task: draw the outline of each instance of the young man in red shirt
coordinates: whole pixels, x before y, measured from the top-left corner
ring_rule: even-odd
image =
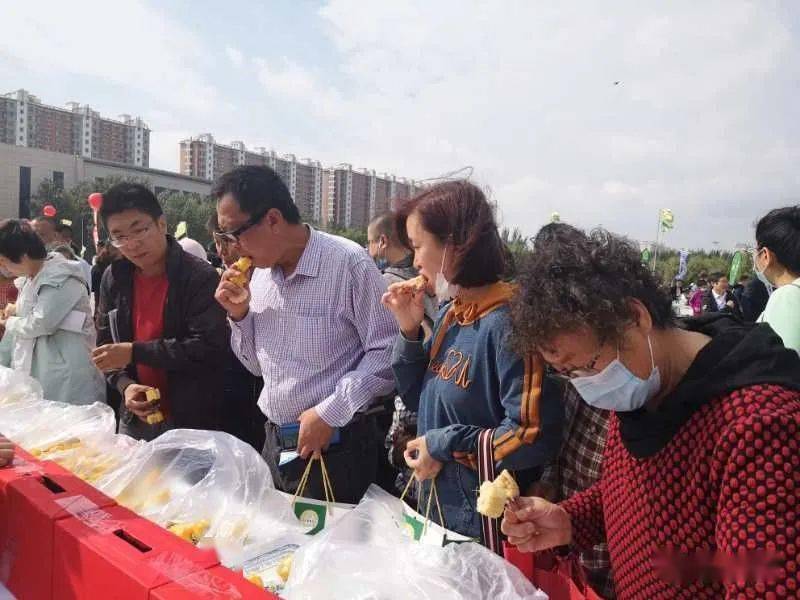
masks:
[[[109,384],[122,395],[120,431],[135,438],[150,440],[171,428],[220,429],[223,371],[218,366],[218,356],[227,351],[228,337],[224,312],[213,298],[219,277],[211,265],[185,252],[167,232],[166,220],[157,199],[149,189],[139,184],[121,183],[104,193],[100,217],[112,243],[124,256],[108,268],[102,279],[96,320],[98,345],[93,354],[95,364],[106,373]],[[159,403],[148,401],[145,395],[149,388],[158,388],[160,395]],[[150,424],[148,417],[158,411],[162,413],[163,421]]]

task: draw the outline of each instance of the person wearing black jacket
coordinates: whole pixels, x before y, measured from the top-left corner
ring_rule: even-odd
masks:
[[[739,302],[729,288],[729,280],[723,273],[711,273],[709,280],[711,285],[703,298],[703,313],[721,313],[730,314],[740,319],[742,316]]]
[[[770,292],[762,281],[756,277],[752,277],[744,286],[741,296],[740,302],[744,320],[748,322],[755,322],[764,311],[770,296]]]
[[[224,311],[213,298],[219,279],[212,265],[185,252],[174,239],[166,234],[166,221],[158,201],[148,188],[138,184],[120,183],[104,193],[100,216],[112,244],[121,250],[123,258],[113,263],[103,276],[96,319],[98,345],[93,354],[96,366],[105,372],[110,385],[123,396],[119,431],[135,438],[150,440],[171,428],[217,429],[221,427],[223,369],[219,368],[219,357],[227,351],[228,337]],[[145,393],[151,388],[158,388],[161,398],[157,404],[147,400]],[[162,421],[149,424],[147,416],[155,415],[161,411]]]

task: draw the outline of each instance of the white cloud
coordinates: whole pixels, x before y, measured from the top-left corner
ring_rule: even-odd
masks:
[[[470,163],[476,167],[476,180],[491,186],[503,219],[533,233],[557,209],[564,219],[588,227],[600,224],[641,239],[652,238],[658,208],[669,205],[676,214],[676,229],[670,234],[675,245],[707,245],[709,235],[730,245],[752,235],[751,223],[769,207],[800,196],[800,177],[795,166],[800,150],[793,88],[800,75],[800,46],[777,12],[756,3],[725,1],[698,3],[687,1],[654,7],[631,1],[617,3],[613,11],[592,1],[553,5],[520,1],[485,3],[442,2],[364,3],[354,0],[331,0],[319,11],[342,58],[336,78],[343,108],[329,128],[356,162],[391,168],[409,176],[429,176]]]
[[[217,46],[144,0],[88,1],[76,3],[11,3],[3,7],[3,34],[0,38],[0,80],[13,82],[8,89],[56,75],[67,85],[79,82],[61,96],[40,92],[45,101],[59,104],[68,100],[114,104],[114,112],[142,114],[151,126],[151,165],[177,169],[177,140],[188,135],[211,130],[219,140],[242,139],[250,146],[264,145],[331,163],[344,162],[419,179],[436,176],[467,165],[475,167],[474,179],[491,189],[503,222],[532,234],[557,210],[565,221],[588,227],[600,224],[640,239],[652,238],[658,208],[673,208],[676,227],[669,235],[675,245],[700,246],[712,237],[730,246],[752,236],[752,223],[770,207],[799,201],[800,190],[800,110],[795,98],[800,72],[797,7],[732,0],[680,0],[655,6],[633,0],[617,0],[612,7],[592,1],[551,3],[505,0],[479,3],[453,0],[370,3],[359,0],[327,0],[315,18],[293,19],[292,41],[281,40],[279,51],[222,29],[219,39],[236,39],[238,44]],[[250,25],[255,32],[267,29],[257,9]],[[83,92],[86,81],[101,84]]]
[[[257,73],[258,79],[264,91],[269,95],[274,97],[296,101],[301,103],[301,109],[309,111],[317,117],[325,119],[333,119],[341,116],[344,109],[342,98],[338,90],[321,84],[310,71],[284,56],[277,64],[270,63],[261,57],[253,60]]]
[[[226,55],[235,68],[241,68],[244,63],[244,57],[243,53],[239,50],[230,46],[226,46],[225,51]]]
[[[0,51],[25,63],[26,67],[47,75],[56,72],[87,76],[145,93],[158,102],[182,110],[209,115],[217,106],[220,100],[217,90],[200,75],[200,68],[210,62],[206,42],[185,29],[182,24],[169,19],[157,9],[137,0],[121,0],[117,2],[89,0],[77,3],[49,2],[45,8],[38,3],[12,2],[3,6],[3,34],[0,38]]]

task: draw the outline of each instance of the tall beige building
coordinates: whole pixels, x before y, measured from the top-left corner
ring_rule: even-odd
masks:
[[[150,130],[141,118],[122,115],[116,120],[105,118],[88,106],[73,102],[68,102],[65,109],[43,104],[39,98],[22,89],[0,96],[0,143],[58,152],[88,158],[142,167],[149,167]]]

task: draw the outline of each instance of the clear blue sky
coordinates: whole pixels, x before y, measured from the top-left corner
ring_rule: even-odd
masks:
[[[687,247],[731,246],[752,240],[752,223],[770,207],[800,202],[800,111],[797,99],[800,76],[800,5],[794,2],[678,1],[656,5],[637,1],[546,3],[521,1],[469,2],[459,0],[371,2],[365,0],[291,1],[172,1],[118,0],[5,4],[0,42],[0,84],[5,92],[24,87],[55,106],[73,100],[88,104],[108,117],[126,113],[143,116],[152,128],[151,166],[177,170],[179,139],[207,131],[224,143],[237,140],[331,163],[345,162],[416,178],[432,177],[465,165],[474,165],[476,181],[490,189],[503,221],[532,235],[557,210],[564,220],[585,227],[601,225],[640,240],[653,239],[658,208],[671,207],[676,218],[666,243]]]

